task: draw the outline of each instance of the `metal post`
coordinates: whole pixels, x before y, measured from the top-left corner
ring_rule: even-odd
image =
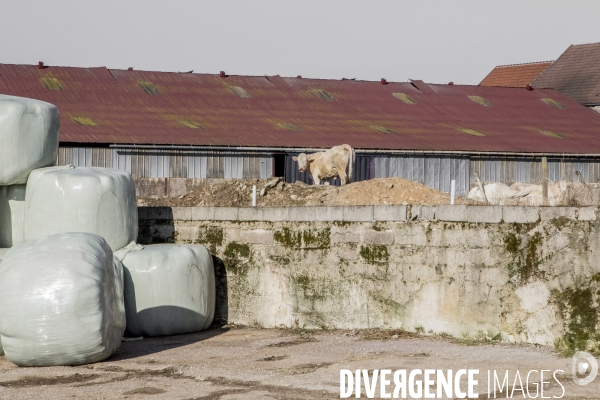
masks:
[[[252,196],[252,207],[256,207],[257,199],[257,195],[256,197],[257,192],[257,188],[256,185],[253,185]]]
[[[483,185],[482,185],[477,172],[474,173],[477,181],[477,183],[485,203],[488,203],[488,201]]]
[[[543,201],[543,205],[548,205],[548,174],[547,161],[547,157],[542,157],[542,189]]]
[[[451,180],[451,188],[450,192],[451,198],[451,203],[449,204],[454,205],[455,203],[455,180]]]

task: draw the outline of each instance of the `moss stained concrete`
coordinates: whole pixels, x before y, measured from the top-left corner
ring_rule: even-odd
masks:
[[[180,220],[163,222],[160,226],[151,220],[140,220],[140,243],[155,243],[172,240],[182,243],[204,243],[224,264],[227,277],[218,282],[227,285],[227,323],[268,327],[296,327],[314,329],[352,329],[381,328],[414,330],[469,339],[484,336],[493,340],[553,344],[566,353],[583,349],[595,351],[599,338],[600,225],[598,221],[578,221],[562,217],[557,219],[523,224],[426,221],[394,222],[339,222],[186,221]],[[272,238],[258,243],[247,243],[247,231],[272,231]]]

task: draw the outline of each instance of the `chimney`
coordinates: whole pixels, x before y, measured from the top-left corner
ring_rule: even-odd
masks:
[[[385,78],[381,78],[380,82],[382,85],[386,85],[387,84],[387,80]]]
[[[126,70],[130,71],[133,71],[133,67],[130,67]]]
[[[299,79],[302,79],[302,75],[297,75],[298,80]]]
[[[454,85],[454,82],[449,82],[448,85]]]
[[[226,75],[225,71],[220,71],[220,76],[221,78],[225,78],[226,76]]]
[[[526,87],[526,88],[528,91],[532,91],[534,90],[532,86],[528,84]]]
[[[44,63],[41,61],[39,61],[38,64],[38,69],[44,69]]]

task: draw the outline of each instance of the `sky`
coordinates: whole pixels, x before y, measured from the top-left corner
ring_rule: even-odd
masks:
[[[48,65],[82,67],[106,66],[110,68],[161,71],[193,71],[199,73],[217,73],[224,71],[230,75],[275,75],[330,79],[353,78],[365,80],[405,81],[416,78],[432,83],[477,84],[497,65],[554,60],[572,44],[600,42],[600,1],[596,0],[395,0],[301,0],[221,0],[215,1],[193,0],[104,0],[100,1],[64,0],[3,0],[0,9],[0,63],[21,64],[36,64],[41,61]]]

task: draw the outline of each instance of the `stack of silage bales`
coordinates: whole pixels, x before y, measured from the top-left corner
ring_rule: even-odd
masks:
[[[163,245],[143,247],[135,244],[138,228],[135,188],[131,175],[127,172],[103,168],[55,167],[58,147],[59,114],[56,106],[40,101],[0,95],[0,341],[9,360],[21,366],[74,365],[100,361],[114,353],[119,346],[126,322],[131,334],[148,336],[195,332],[209,327],[212,322],[215,304],[215,280],[211,255],[203,246]]]

